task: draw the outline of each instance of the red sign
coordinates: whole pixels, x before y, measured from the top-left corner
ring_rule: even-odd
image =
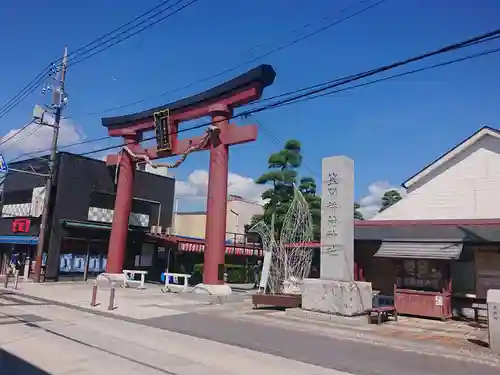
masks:
[[[27,233],[29,232],[30,224],[30,219],[16,219],[12,221],[12,232],[15,233]]]

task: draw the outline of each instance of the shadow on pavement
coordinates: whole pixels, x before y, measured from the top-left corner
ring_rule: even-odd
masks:
[[[10,374],[35,375],[50,375],[50,374],[33,365],[14,355],[0,348],[0,374]]]
[[[466,340],[473,344],[480,346],[480,347],[489,348],[489,343],[483,340],[467,338],[469,339]]]

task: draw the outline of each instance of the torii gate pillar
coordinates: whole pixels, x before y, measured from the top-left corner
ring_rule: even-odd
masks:
[[[227,213],[228,181],[228,168],[229,146],[221,141],[216,144],[211,144],[210,153],[208,190],[207,201],[207,212],[205,236],[206,242],[204,257],[204,262],[203,283],[210,285],[223,285],[223,269],[225,254],[225,240]],[[221,135],[225,133],[230,125],[228,120],[231,116],[231,113],[227,107],[221,106],[215,108],[211,108],[211,114],[213,122],[221,129]]]
[[[123,152],[120,157],[118,166],[119,171],[112,226],[109,243],[108,254],[108,258],[106,268],[106,273],[117,274],[122,273],[125,256],[125,249],[126,249],[129,225],[129,219],[131,212],[133,197],[133,192],[135,173],[135,164],[130,154]],[[136,144],[136,137],[124,137],[125,144],[128,145]]]

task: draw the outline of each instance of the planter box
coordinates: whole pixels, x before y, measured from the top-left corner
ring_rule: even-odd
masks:
[[[260,305],[277,307],[282,308],[294,308],[301,307],[302,303],[302,296],[299,294],[281,294],[277,295],[265,294],[253,294],[252,297],[252,302],[256,309]]]

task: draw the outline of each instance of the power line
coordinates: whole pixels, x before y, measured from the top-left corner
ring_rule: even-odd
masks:
[[[278,95],[266,99],[261,102],[275,98],[288,96],[288,98],[271,103],[267,105],[245,111],[231,117],[233,119],[247,116],[267,110],[301,102],[306,100],[333,94],[337,92],[344,91],[392,79],[403,76],[437,68],[495,53],[500,52],[500,48],[494,49],[441,63],[401,73],[391,76],[334,91],[327,91],[336,87],[409,64],[418,61],[437,55],[450,52],[481,43],[487,42],[496,39],[500,37],[500,29],[471,38],[461,42],[448,45],[439,49],[374,69],[342,78],[332,80]],[[80,154],[82,156],[123,147],[123,144],[118,144]],[[170,134],[176,134],[208,126],[215,123],[212,121],[176,131]],[[145,141],[155,139],[155,136],[143,139]],[[109,139],[113,137],[103,137]],[[87,143],[94,141],[90,140]]]
[[[71,147],[75,147],[81,145],[92,143],[105,140],[109,140],[113,138],[114,137],[106,136],[102,136],[104,137],[95,138],[82,141],[65,145],[58,147],[59,150],[66,149]],[[16,161],[23,157],[24,157],[41,153],[46,153],[50,151],[51,151],[50,147],[49,149],[39,150],[21,154],[14,158],[9,161],[9,163],[15,162]]]
[[[500,29],[499,29],[468,39],[462,42],[451,44],[433,51],[429,52],[390,64],[342,79],[337,79],[323,83],[324,84],[315,85],[317,88],[312,89],[303,94],[299,94],[275,103],[269,105],[269,108],[287,103],[325,91],[332,88],[377,74],[387,71],[415,62],[434,56],[439,55],[481,43],[487,42],[496,39],[500,36]],[[258,109],[256,110],[252,110],[252,114],[264,110],[262,109]],[[292,92],[288,94],[295,94]],[[304,91],[302,88],[300,91]]]
[[[272,38],[268,38],[265,42],[259,43],[249,48],[244,51],[240,52],[240,56],[243,56],[255,50],[270,44],[269,41],[279,41],[283,39],[285,35],[281,34],[283,35],[278,35]],[[309,22],[286,33],[287,34],[294,34],[302,30],[305,30],[309,28],[314,26],[317,22],[329,20],[331,17],[331,15],[321,17],[318,21],[314,22]],[[353,4],[347,6],[341,9],[338,13],[341,14],[358,5],[361,5],[368,0],[361,0]]]
[[[500,48],[495,48],[483,52],[452,60],[413,70],[370,81],[340,89],[335,90],[303,98],[289,103],[285,103],[275,107],[277,108],[291,104],[296,104],[310,100],[318,98],[332,95],[337,93],[342,92],[348,91],[353,89],[371,85],[377,83],[390,80],[417,73],[433,69],[446,66],[480,57],[500,52]]]
[[[127,29],[107,40],[103,40],[112,34],[129,26],[141,18],[151,13],[174,0],[166,0],[158,5],[123,25],[72,52],[68,56],[72,55],[73,59],[89,53],[127,33],[129,31],[139,26],[179,4],[185,0],[180,0],[165,9],[159,11],[138,24]],[[59,70],[60,59],[52,61],[50,65],[42,71],[12,98],[0,108],[0,119],[8,113],[22,102],[42,84],[50,75],[51,69],[57,64]],[[191,1],[163,17],[130,34],[95,52],[67,65],[69,66],[76,65],[142,32],[198,1],[199,0],[191,0]],[[100,41],[102,42],[87,50],[86,49]]]
[[[21,141],[26,140],[41,128],[42,126],[41,124],[37,124],[37,126],[30,130],[28,134],[27,134],[22,138],[16,140],[12,143],[8,144],[3,150],[5,153],[5,150],[9,149],[15,145],[19,144]]]
[[[23,92],[21,96],[19,96],[16,100],[12,101],[9,105],[6,105],[4,109],[0,111],[0,118],[4,117],[7,114],[15,108],[20,104],[44,83],[47,78],[51,75],[47,73],[47,74],[42,76],[28,88]]]
[[[123,29],[151,13],[173,1],[174,0],[164,0],[154,7],[148,10],[140,15],[136,17],[124,24],[99,37],[79,48],[73,51],[68,54],[68,58],[72,58],[73,55],[77,54],[98,42],[101,41],[115,33]],[[133,26],[137,27],[138,25]],[[155,14],[156,15],[159,13]]]
[[[171,8],[183,2],[185,0],[180,0],[166,9],[161,11],[135,26],[117,35],[110,39],[99,44],[88,51],[77,56],[78,57],[94,50],[98,50],[74,62],[70,61],[69,66],[73,66],[89,59],[96,55],[101,53],[122,42],[148,29],[162,21],[172,16],[191,5],[195,4],[198,0],[192,0],[162,17],[132,33],[125,36],[109,45],[105,45],[113,40],[117,39],[121,35],[125,35],[129,31],[134,28],[138,26]],[[105,48],[97,49],[101,46]]]
[[[363,13],[387,1],[388,0],[380,0],[340,19],[335,20],[328,24],[303,36],[295,39],[286,44],[277,47],[265,53],[237,64],[233,66],[201,79],[190,83],[180,87],[163,92],[158,95],[113,107],[102,111],[96,111],[79,114],[67,117],[68,118],[74,118],[88,116],[97,114],[101,114],[119,109],[125,108],[146,102],[154,97],[161,97],[201,84],[239,69],[292,46],[329,29],[339,24]],[[341,10],[339,13],[342,13],[352,7],[352,5]],[[364,3],[367,0],[362,0],[360,4]]]
[[[414,57],[387,65],[362,73],[350,76],[345,79],[338,79],[331,81],[335,83],[318,88],[309,91],[303,94],[299,94],[261,107],[245,111],[231,117],[231,119],[248,116],[252,114],[261,112],[286,105],[300,102],[299,100],[303,99],[339,86],[377,74],[433,56],[467,47],[472,44],[476,44],[483,39],[489,41],[491,36],[500,34],[500,29],[495,31],[457,43],[443,47],[437,50],[419,55]],[[493,53],[498,52],[500,49],[496,49],[453,60],[408,72],[398,74],[393,77],[384,77],[376,82],[382,81],[431,69],[444,66]],[[176,131],[170,134],[176,134],[216,124],[212,121],[205,123]],[[115,149],[123,146],[123,144],[106,147],[101,149],[86,152],[80,155],[88,155],[99,152]],[[155,139],[155,136],[143,139],[143,141]],[[300,89],[295,92],[301,92],[305,89]],[[284,95],[290,95],[294,92],[283,94]],[[364,86],[370,83],[366,83],[358,86]],[[313,85],[316,87],[321,85]]]
[[[29,127],[34,121],[33,120],[23,126],[8,137],[6,139],[2,138],[0,142],[0,146],[4,145],[6,143],[17,136],[18,135],[23,131]]]
[[[36,76],[27,84],[16,94],[10,100],[3,104],[0,108],[0,118],[1,118],[3,111],[19,98],[21,96],[25,94],[27,90],[31,88],[33,84],[39,81],[41,80],[39,79],[44,79],[49,75],[51,64],[50,64]]]

